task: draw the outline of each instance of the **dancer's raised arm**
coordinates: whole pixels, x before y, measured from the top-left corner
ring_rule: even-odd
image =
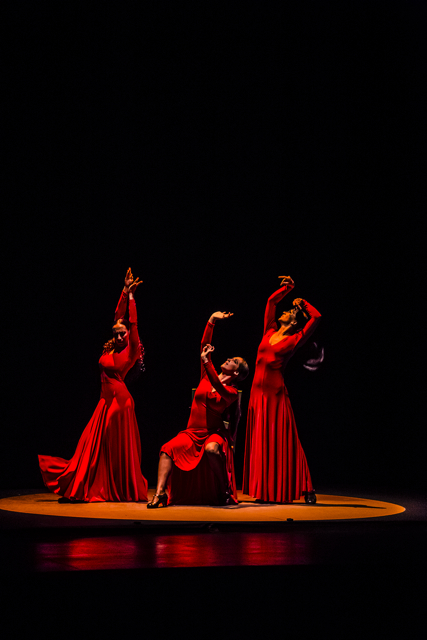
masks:
[[[129,341],[128,358],[127,356],[128,363],[126,369],[128,370],[135,362],[140,355],[140,342],[138,332],[136,303],[135,305],[134,293],[141,282],[138,278],[129,285]]]
[[[212,385],[222,398],[224,398],[229,404],[237,399],[238,391],[233,387],[225,387],[220,380],[210,359],[210,353],[215,349],[211,344],[206,344],[202,350],[201,354],[202,366],[205,370],[207,376]]]
[[[278,276],[282,279],[281,283],[283,286],[269,297],[267,302],[264,319],[264,334],[271,329],[277,330],[277,325],[275,320],[276,306],[294,287],[294,282],[290,276]]]
[[[134,281],[134,280],[130,267],[127,271],[124,282],[124,287],[121,293],[121,295],[115,311],[114,320],[116,321],[124,317],[126,312],[127,306],[128,301],[129,287]]]
[[[206,344],[210,344],[212,340],[213,330],[217,319],[222,319],[227,318],[233,315],[233,313],[227,312],[221,312],[219,311],[212,314],[209,319],[204,331],[201,342],[201,352]],[[201,379],[207,374],[202,362],[201,369]],[[210,358],[210,354],[208,357]]]
[[[321,314],[310,304],[302,298],[298,298],[293,301],[293,305],[299,308],[306,316],[308,315],[309,319],[304,328],[297,332],[295,335],[297,337],[297,341],[296,348],[298,348],[304,344],[313,332],[318,325],[321,318]]]

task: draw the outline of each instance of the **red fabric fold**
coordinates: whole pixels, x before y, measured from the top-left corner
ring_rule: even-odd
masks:
[[[221,503],[221,487],[204,454],[205,446],[211,442],[217,442],[220,446],[234,503],[238,504],[234,467],[234,455],[226,433],[213,433],[204,438],[202,443],[197,443],[189,437],[187,432],[183,431],[162,447],[161,451],[167,453],[174,462],[173,470],[168,482],[168,505],[197,505],[204,504],[217,505]]]

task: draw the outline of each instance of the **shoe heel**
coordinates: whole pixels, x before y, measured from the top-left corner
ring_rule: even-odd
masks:
[[[317,501],[317,499],[315,491],[314,490],[312,491],[303,492],[305,493],[304,499],[306,504],[315,504]]]
[[[155,494],[152,499],[147,505],[148,510],[149,509],[153,509],[161,507],[163,508],[167,507],[167,503],[168,497],[166,493],[162,494]],[[157,502],[153,505],[153,501],[155,497],[159,498]]]

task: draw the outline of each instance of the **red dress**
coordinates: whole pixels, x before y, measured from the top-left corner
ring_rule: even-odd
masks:
[[[129,344],[119,353],[104,353],[99,360],[101,372],[101,397],[93,415],[79,441],[75,452],[70,461],[57,457],[38,456],[40,467],[45,485],[51,491],[65,497],[88,502],[107,501],[147,501],[147,482],[141,473],[140,464],[141,450],[140,437],[134,409],[134,402],[123,380],[127,373],[135,363],[140,354],[140,350],[137,326],[136,306],[134,300],[129,300],[129,317],[130,327]],[[115,313],[115,320],[124,317],[128,295],[123,291]]]
[[[296,349],[304,343],[314,330],[321,316],[314,307],[306,302],[306,308],[310,318],[303,329],[273,345],[269,342],[271,337],[277,330],[275,319],[276,304],[294,287],[286,285],[271,295],[268,300],[265,314],[264,335],[259,347],[248,410],[244,466],[243,492],[258,499],[274,502],[291,502],[300,498],[303,492],[313,490],[311,479],[305,455],[298,437],[294,416],[283,378],[282,371]]]
[[[238,392],[235,387],[222,384],[212,364],[209,353],[207,364],[202,363],[201,380],[196,390],[192,404],[190,417],[187,428],[163,446],[160,450],[172,458],[174,465],[168,484],[168,505],[184,504],[188,505],[203,504],[220,504],[221,489],[204,453],[205,446],[211,442],[217,442],[221,447],[234,502],[238,504],[234,470],[234,459],[229,436],[223,422],[222,415],[228,406],[238,398]],[[201,348],[211,342],[214,325],[208,322],[202,339]]]

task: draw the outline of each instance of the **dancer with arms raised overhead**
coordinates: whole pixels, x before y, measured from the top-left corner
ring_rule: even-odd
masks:
[[[306,458],[298,436],[293,412],[283,377],[283,370],[292,355],[308,338],[313,332],[321,317],[318,311],[306,301],[300,298],[294,300],[292,309],[282,313],[278,320],[279,328],[275,320],[276,306],[294,287],[294,281],[288,276],[280,276],[282,287],[270,296],[267,302],[264,323],[264,334],[258,350],[255,370],[248,410],[244,465],[243,492],[263,502],[289,503],[305,494],[307,502],[315,502],[315,495]],[[302,314],[309,320],[304,327],[300,326],[299,318]]]
[[[140,436],[134,410],[134,401],[125,384],[125,377],[132,368],[142,366],[143,350],[138,334],[136,308],[134,294],[141,281],[134,279],[129,268],[125,278],[125,285],[115,312],[113,331],[114,337],[105,344],[99,363],[101,374],[101,397],[93,415],[82,435],[71,460],[39,455],[39,463],[44,482],[48,489],[62,497],[60,502],[147,501],[147,482],[141,472],[140,464],[141,456]],[[129,304],[129,320],[124,318]]]

